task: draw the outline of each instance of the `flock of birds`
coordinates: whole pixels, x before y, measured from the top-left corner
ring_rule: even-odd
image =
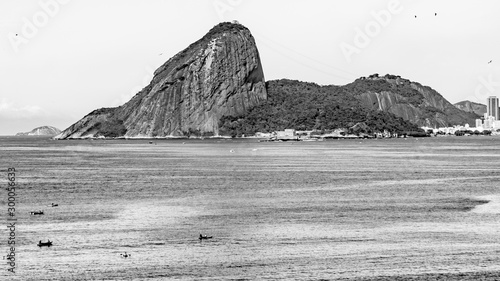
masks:
[[[492,61],[491,59],[488,63],[488,64],[492,63]],[[437,16],[437,12],[433,14],[435,15],[433,16]],[[163,54],[164,53],[160,53],[159,56],[162,56]],[[414,15],[415,18],[417,18],[417,15]],[[16,36],[18,36],[17,32],[15,35]]]
[[[417,15],[413,16],[416,18],[417,18]],[[437,13],[435,13],[435,16],[437,16]]]

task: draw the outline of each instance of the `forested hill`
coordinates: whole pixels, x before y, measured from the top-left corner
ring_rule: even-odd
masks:
[[[253,134],[257,132],[268,132],[290,128],[301,130],[332,130],[338,128],[349,128],[362,121],[370,128],[370,132],[382,132],[386,130],[394,132],[419,131],[419,127],[391,113],[377,110],[367,109],[360,102],[358,97],[350,92],[348,87],[331,86],[322,86],[312,83],[284,79],[266,82],[268,97],[267,101],[253,108],[245,115],[233,117],[229,116],[223,117],[220,122],[221,134],[237,136],[244,134]]]
[[[428,86],[421,85],[420,83],[408,80],[395,75],[391,75],[379,76],[375,74],[368,77],[362,77],[347,85],[343,86],[348,92],[356,96],[362,106],[369,109],[386,111],[420,126],[439,127],[446,127],[456,125],[463,125],[467,123],[471,125],[475,124],[475,119],[480,116],[472,112],[466,112],[454,106],[435,90]]]
[[[244,115],[222,117],[219,124],[222,135],[230,135],[253,134],[257,132],[268,132],[290,128],[301,130],[332,130],[338,128],[349,128],[358,123],[365,123],[368,127],[368,133],[387,131],[401,133],[409,131],[419,131],[421,126],[441,127],[468,123],[472,125],[477,115],[460,110],[444,99],[441,95],[431,88],[394,75],[379,76],[373,75],[357,79],[352,83],[342,86],[321,86],[314,83],[283,79],[265,82],[268,95],[267,101],[251,109]]]

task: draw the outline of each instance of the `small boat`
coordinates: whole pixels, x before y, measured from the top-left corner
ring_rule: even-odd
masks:
[[[42,242],[41,239],[37,245],[39,247],[47,246],[48,247],[52,246],[52,241],[48,240],[48,242]]]
[[[213,237],[214,236],[209,236],[200,234],[199,239],[199,240],[208,239],[212,239]]]
[[[123,257],[126,258],[131,256],[131,254],[127,254],[126,252],[123,254],[119,254]]]
[[[31,211],[30,214],[33,215],[44,215],[44,211],[42,210],[38,210],[40,211]]]
[[[59,204],[53,203],[51,203],[51,207],[57,207],[58,205]]]

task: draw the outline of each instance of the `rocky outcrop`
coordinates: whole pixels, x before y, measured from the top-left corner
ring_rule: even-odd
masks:
[[[118,137],[122,136],[126,133],[126,129],[123,125],[123,121],[117,119],[114,115],[117,108],[101,108],[90,113],[55,137],[56,139],[77,138],[109,137]]]
[[[462,101],[454,104],[454,106],[464,111],[468,112],[472,112],[478,115],[479,116],[483,116],[487,111],[487,106],[483,104],[473,102],[466,100],[468,101]]]
[[[57,128],[50,126],[42,126],[34,129],[29,132],[21,132],[16,134],[16,136],[54,136],[61,133],[61,132],[62,131]]]
[[[400,94],[388,91],[377,92],[367,91],[369,92],[362,93],[359,97],[360,102],[367,108],[375,110],[385,111],[390,112],[404,119],[416,124],[420,123],[420,113],[419,109],[414,104],[408,103],[407,99]]]
[[[247,28],[237,23],[221,23],[208,32],[205,36],[174,56],[157,69],[151,82],[128,102],[120,107],[97,110],[89,114],[62,132],[55,138],[63,139],[122,135],[129,137],[157,137],[180,136],[192,133],[211,135],[218,135],[218,121],[223,116],[241,115],[254,106],[266,100],[267,96],[262,66],[254,39]]]
[[[378,75],[371,75],[373,76],[360,78],[350,85],[347,86],[365,107],[370,109],[386,111],[420,126],[438,127],[469,124],[470,125],[475,124],[476,114],[470,112],[466,112],[456,107],[446,100],[443,96],[433,89],[415,82],[393,75],[387,75],[379,77]]]

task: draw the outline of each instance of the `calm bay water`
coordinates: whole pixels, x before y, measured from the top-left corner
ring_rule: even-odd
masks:
[[[1,280],[86,280],[249,279],[292,279],[296,280],[398,278],[459,280],[480,278],[492,280],[500,280],[500,137],[456,137],[373,140],[337,140],[318,142],[259,143],[255,140],[158,140],[151,144],[144,140],[53,141],[46,138],[0,137],[1,172],[6,175],[6,167],[16,167],[17,178],[16,275],[9,273],[4,263],[0,276]],[[6,191],[2,189],[2,221],[6,224]],[[55,243],[51,248],[37,248],[36,243],[49,239]],[[7,231],[3,227],[2,256],[6,255]],[[40,209],[46,211],[44,216],[30,216],[28,212]],[[197,239],[200,232],[215,237],[201,242]],[[129,258],[120,257],[125,252],[132,254]],[[1,185],[8,185],[3,175]],[[50,203],[58,203],[59,207],[50,207]]]

